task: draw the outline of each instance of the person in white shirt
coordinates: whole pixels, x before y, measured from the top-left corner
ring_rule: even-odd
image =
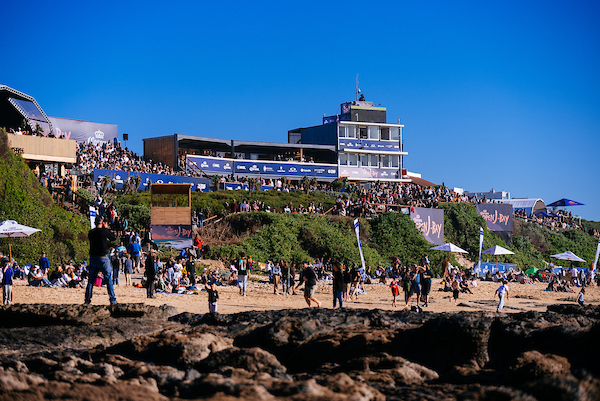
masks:
[[[496,291],[494,295],[498,294],[499,300],[499,302],[497,308],[497,312],[501,312],[504,306],[505,302],[508,298],[509,288],[508,290],[507,281],[503,280],[502,284]]]

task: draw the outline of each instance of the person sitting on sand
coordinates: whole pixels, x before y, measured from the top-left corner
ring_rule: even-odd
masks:
[[[577,302],[580,306],[584,306],[584,301],[585,287],[582,287],[582,288],[577,298]]]

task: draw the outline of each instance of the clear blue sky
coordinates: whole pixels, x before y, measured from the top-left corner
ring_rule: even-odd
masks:
[[[600,1],[366,1],[160,2],[90,2],[4,1],[0,7],[2,19],[0,82],[34,96],[48,115],[117,124],[121,133],[130,133],[129,147],[142,154],[142,138],[179,133],[212,137],[286,142],[288,129],[321,124],[322,114],[335,114],[341,102],[354,100],[356,73],[366,99],[388,108],[388,123],[400,119],[404,125],[405,167],[434,182],[473,191],[506,190],[514,197],[539,197],[549,203],[564,197],[587,204],[569,209],[585,218],[600,221],[599,167],[598,163],[600,116]]]

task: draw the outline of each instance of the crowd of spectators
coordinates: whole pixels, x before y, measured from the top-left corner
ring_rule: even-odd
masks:
[[[586,228],[585,225],[581,224],[581,219],[572,215],[571,211],[560,210],[560,209],[549,212],[540,212],[528,215],[524,209],[518,209],[514,211],[514,216],[519,218],[545,226],[551,230],[578,229],[586,232]],[[596,230],[596,232],[590,234],[598,238],[599,234]]]
[[[46,136],[42,128],[38,125],[35,130],[30,130],[26,128],[20,128],[22,127],[14,128],[4,129],[7,133],[15,135],[33,136],[64,139],[67,137],[63,134],[57,137],[51,130]]]
[[[101,144],[85,143],[79,144],[77,151],[77,168],[84,174],[92,174],[94,169],[101,169],[160,174],[173,175],[186,175],[185,173],[176,171],[169,166],[152,160],[146,161],[141,157],[126,148],[121,147],[120,143],[114,144],[110,142]]]

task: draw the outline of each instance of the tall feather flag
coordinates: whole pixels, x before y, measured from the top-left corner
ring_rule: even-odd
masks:
[[[482,227],[480,227],[480,231],[479,246],[479,254],[478,269],[480,269],[481,261],[481,255],[483,242],[484,236],[484,231]]]
[[[362,248],[359,231],[359,220],[355,218],[354,223],[354,227],[357,239],[360,256],[363,270],[366,271],[364,258]]]
[[[599,239],[596,253],[592,268],[592,274],[595,275],[596,273],[596,266],[599,258],[600,252],[600,239]]]

